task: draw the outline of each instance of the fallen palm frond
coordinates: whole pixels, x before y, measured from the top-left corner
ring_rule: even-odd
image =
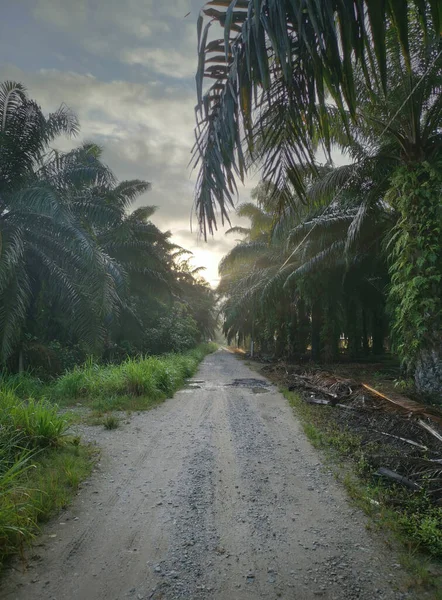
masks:
[[[365,459],[384,481],[403,485],[413,492],[424,489],[434,503],[442,502],[442,413],[440,409],[423,404],[392,391],[384,393],[367,384],[350,377],[343,377],[332,372],[320,370],[314,367],[305,367],[283,363],[264,365],[262,372],[272,380],[281,384],[290,391],[297,391],[306,403],[317,406],[320,411],[334,411],[328,414],[341,430],[360,437]]]

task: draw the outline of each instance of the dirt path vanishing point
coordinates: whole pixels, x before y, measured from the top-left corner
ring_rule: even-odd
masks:
[[[86,437],[97,439],[103,453],[100,468],[80,492],[72,507],[46,528],[33,551],[28,570],[23,574],[19,567],[7,576],[0,591],[1,600],[135,600],[150,599],[227,600],[326,599],[347,600],[400,599],[410,597],[398,589],[404,576],[393,555],[387,552],[384,544],[367,533],[364,516],[347,502],[345,495],[305,437],[284,397],[270,384],[224,350],[205,358],[193,384],[153,411],[133,416],[129,422],[113,432],[86,427]]]

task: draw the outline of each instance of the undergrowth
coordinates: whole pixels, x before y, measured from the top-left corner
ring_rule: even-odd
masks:
[[[304,402],[299,394],[290,392],[283,388],[282,391],[299,417],[305,433],[312,444],[317,448],[323,450],[334,464],[343,467],[343,471],[338,470],[337,475],[343,482],[349,494],[355,503],[373,518],[371,527],[390,531],[403,548],[401,562],[413,576],[412,585],[422,586],[433,593],[434,598],[442,598],[442,583],[440,563],[442,559],[442,507],[433,505],[424,489],[417,493],[408,490],[398,485],[389,485],[374,475],[376,470],[370,463],[369,456],[387,450],[373,443],[363,445],[359,436],[336,422],[333,416],[333,408],[325,406],[318,407]],[[346,468],[350,461],[351,469]],[[437,574],[433,573],[436,564]]]
[[[57,407],[42,399],[24,401],[16,396],[11,387],[0,390],[0,568],[10,555],[23,552],[38,530],[38,523],[46,519],[55,511],[67,505],[79,482],[90,472],[91,466],[89,451],[79,445],[78,441],[65,436],[69,423],[68,419],[58,414]]]
[[[113,430],[119,428],[120,424],[120,419],[114,415],[110,414],[104,419],[103,424],[105,429],[108,430]]]
[[[77,367],[59,378],[50,389],[50,397],[62,405],[84,404],[97,411],[102,412],[120,410],[143,410],[171,396],[184,384],[185,380],[193,375],[204,356],[218,348],[215,344],[204,344],[182,354],[169,354],[161,357],[129,358],[119,365],[100,366],[90,361],[82,367]]]

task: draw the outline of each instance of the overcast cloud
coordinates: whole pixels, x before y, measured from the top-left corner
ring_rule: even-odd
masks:
[[[193,251],[195,264],[207,266],[206,277],[214,284],[217,278],[217,262],[232,246],[235,240],[221,231],[206,244],[198,239],[196,223],[190,233],[190,218],[193,199],[195,173],[191,173],[188,167],[193,139],[195,92],[194,75],[196,68],[196,20],[204,0],[21,0],[4,3],[0,26],[0,80],[15,80],[23,83],[45,111],[52,111],[63,101],[78,114],[81,122],[81,136],[74,141],[61,140],[58,146],[66,149],[84,140],[94,141],[104,147],[104,159],[120,179],[147,179],[154,187],[137,203],[159,206],[153,221],[162,228],[171,230],[175,242]],[[249,189],[245,189],[241,199],[247,199]]]

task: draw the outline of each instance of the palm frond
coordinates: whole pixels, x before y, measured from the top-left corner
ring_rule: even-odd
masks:
[[[357,87],[354,66],[359,64],[368,86],[372,75],[380,80],[382,89],[386,90],[387,72],[386,39],[387,35],[394,39],[409,73],[411,69],[409,35],[414,7],[396,2],[384,2],[381,6],[377,0],[367,0],[362,4],[338,3],[333,0],[306,4],[297,0],[258,0],[253,2],[214,0],[207,4],[198,22],[198,53],[197,92],[198,96],[196,138],[193,162],[200,165],[196,190],[196,206],[204,236],[216,229],[216,207],[220,212],[222,221],[227,219],[236,189],[235,176],[243,181],[247,166],[244,149],[255,155],[254,141],[258,131],[261,147],[258,151],[265,173],[279,189],[286,189],[286,179],[290,174],[292,186],[301,197],[304,191],[298,165],[314,167],[314,157],[310,142],[313,130],[319,130],[326,149],[331,147],[327,94],[331,96],[336,104],[343,127],[349,127],[348,112],[353,119],[356,114]],[[442,9],[438,0],[427,0],[432,14],[421,10],[419,23],[428,40],[430,31],[439,36]],[[224,36],[216,40],[209,39],[209,30],[213,22],[222,27]],[[207,92],[203,93],[205,83],[215,80]]]

